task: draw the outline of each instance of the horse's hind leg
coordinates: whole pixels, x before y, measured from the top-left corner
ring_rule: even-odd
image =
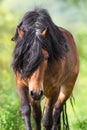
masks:
[[[29,103],[28,92],[28,88],[26,87],[18,87],[18,92],[21,102],[21,109],[20,107],[21,111],[21,112],[25,121],[26,126],[26,130],[32,130],[30,120],[30,115],[31,111]]]
[[[33,109],[32,112],[35,122],[36,126],[36,130],[41,130],[41,120],[42,114],[41,110],[40,101],[32,101],[32,103],[31,104]]]

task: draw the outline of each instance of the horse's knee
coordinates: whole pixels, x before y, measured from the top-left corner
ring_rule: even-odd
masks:
[[[63,109],[63,105],[62,104],[60,105],[56,106],[58,105],[54,106],[53,112],[53,115],[57,113],[58,115]]]
[[[63,109],[63,104],[59,104],[61,105],[55,105],[53,111],[53,118],[54,120],[58,120],[58,118],[59,118],[61,113]]]
[[[29,105],[21,105],[20,109],[23,116],[30,115],[31,110]]]

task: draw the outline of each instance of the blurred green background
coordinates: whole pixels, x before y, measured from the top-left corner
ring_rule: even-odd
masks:
[[[30,0],[18,0],[0,0],[0,130],[24,130],[25,128],[19,109],[19,99],[17,93],[15,81],[15,77],[12,70],[11,66],[12,56],[13,49],[15,45],[16,44],[11,41],[12,36],[14,35],[15,29],[20,20],[25,13],[27,11],[32,9],[37,6],[44,8],[46,8],[49,12],[54,22],[59,26],[61,26],[69,30],[73,35],[77,44],[77,46],[80,58],[80,71],[78,79],[76,83],[74,91],[75,103],[75,109],[76,113],[74,113],[71,106],[69,100],[68,103],[67,108],[69,119],[70,126],[71,130],[87,130],[87,84],[86,86],[87,80],[87,30],[87,0]],[[33,122],[34,123],[32,118],[31,116],[32,123],[34,126]]]

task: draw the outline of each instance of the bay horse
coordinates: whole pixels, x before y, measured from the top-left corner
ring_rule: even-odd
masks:
[[[41,130],[41,119],[42,119],[44,130],[61,130],[61,112],[64,112],[63,107],[67,100],[72,94],[73,89],[78,75],[79,69],[79,58],[75,43],[73,37],[70,32],[65,29],[54,24],[47,10],[41,8],[37,8],[33,10],[26,13],[17,27],[13,39],[16,43],[13,54],[13,59],[12,66],[16,76],[16,79],[18,94],[20,98],[21,105],[20,109],[25,121],[26,126],[26,130],[32,130],[32,127],[30,119],[31,111],[35,121],[36,126],[36,130]],[[45,108],[44,113],[42,118],[41,101],[41,100],[44,94],[45,100]],[[68,130],[69,128],[68,123],[66,123],[66,129],[64,126],[64,130]]]

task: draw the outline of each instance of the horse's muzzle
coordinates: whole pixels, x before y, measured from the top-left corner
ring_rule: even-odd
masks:
[[[32,90],[30,92],[30,96],[35,100],[40,100],[43,95],[43,90],[38,91],[40,92],[36,92]]]

